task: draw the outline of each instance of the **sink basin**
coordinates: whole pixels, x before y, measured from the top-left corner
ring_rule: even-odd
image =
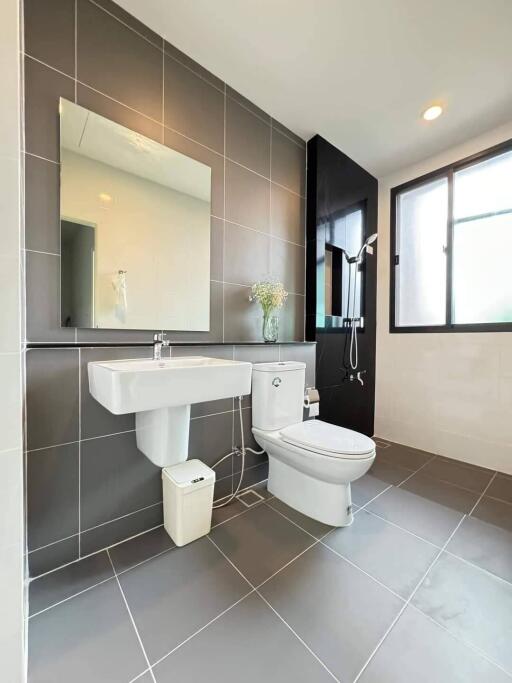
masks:
[[[98,402],[114,414],[136,413],[136,431],[138,448],[153,462],[162,467],[184,461],[188,455],[190,404],[250,394],[252,363],[197,356],[160,360],[129,360],[94,362],[88,364],[89,388],[92,395]]]
[[[126,360],[88,363],[90,393],[93,397],[111,412],[115,414],[123,414],[184,405],[248,394],[251,392],[251,363],[198,356],[158,360]]]

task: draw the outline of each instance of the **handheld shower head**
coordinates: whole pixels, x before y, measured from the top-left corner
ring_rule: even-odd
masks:
[[[368,237],[363,244],[356,258],[356,262],[360,263],[364,252],[368,251],[368,247],[376,241],[378,236],[378,233],[374,233]]]

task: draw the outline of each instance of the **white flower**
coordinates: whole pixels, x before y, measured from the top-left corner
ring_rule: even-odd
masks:
[[[269,280],[265,280],[253,283],[251,290],[250,301],[257,301],[261,306],[265,314],[268,314],[275,309],[281,308],[284,304],[288,295],[281,282]]]

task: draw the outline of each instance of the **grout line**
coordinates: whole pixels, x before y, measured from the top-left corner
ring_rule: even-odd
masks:
[[[333,531],[341,527],[336,527],[328,532],[319,539],[288,517],[285,514],[269,505],[269,507],[298,528],[313,538],[321,545],[345,561],[352,566],[360,571],[387,591],[390,592],[402,601],[405,599],[382,582],[352,561],[347,557],[326,544],[323,539]],[[311,545],[308,549],[312,547]]]
[[[150,674],[150,676],[152,671],[151,666],[143,671],[134,678],[133,678],[128,682],[131,683],[136,683],[136,681],[140,681],[140,679],[148,673]]]
[[[487,485],[482,492],[480,496],[468,514],[468,516],[471,516],[483,498],[485,494],[490,487],[496,477],[498,473],[496,470]]]
[[[226,160],[233,164],[246,170],[253,174],[258,176],[268,182],[272,183],[277,186],[291,194],[301,199],[305,199],[305,196],[298,193],[288,187],[274,181],[272,181],[270,176],[266,176],[234,159],[226,155]]]
[[[434,455],[432,457],[427,460],[424,464],[414,471],[402,481],[401,480],[400,484],[397,486],[400,487],[410,479],[424,468],[434,460],[438,456]]]
[[[258,589],[268,582],[298,559],[308,551],[321,542],[317,539],[313,539],[315,541],[308,546],[279,569],[255,587]]]
[[[120,582],[113,563],[111,559],[109,551],[107,550],[107,555],[113,570],[115,578],[123,599],[131,621],[148,667],[150,668],[150,673],[153,683],[157,683],[153,673],[151,669],[151,665],[147,655],[141,638],[124,592]]]
[[[375,496],[362,505],[359,505],[357,510],[354,511],[354,515],[358,513],[359,511],[364,509],[379,497],[394,487],[392,484],[388,485],[388,486]]]
[[[223,119],[223,207],[222,248],[222,279],[225,280],[225,266],[226,244],[226,173],[226,109],[226,85],[224,82],[224,96]],[[225,341],[225,289],[223,284],[222,289],[222,340]]]
[[[113,575],[107,578],[100,581],[63,599],[57,602],[53,603],[47,607],[35,613],[28,616],[29,620],[51,609],[69,601],[74,598],[79,596],[97,587],[114,579],[116,577]]]
[[[159,50],[163,48],[157,46],[148,38],[131,26],[126,23],[121,19],[100,5],[94,0],[89,1],[99,9],[110,16],[131,31],[144,40],[150,45]],[[149,26],[145,28],[152,31]],[[161,40],[162,38],[156,34]]]
[[[55,256],[60,258],[60,254],[58,253],[51,252],[26,248],[24,250],[25,252],[42,254],[47,255]]]
[[[75,533],[47,544],[33,549],[32,550],[28,550],[26,554],[29,555],[32,553],[45,549],[57,544],[76,537],[79,533]],[[29,580],[34,580],[34,579],[44,575],[50,572],[46,572],[42,574],[32,578]],[[54,571],[53,569],[49,571]],[[27,454],[28,452],[24,453]]]
[[[22,150],[21,149],[21,153],[47,162],[53,164],[57,166],[60,166],[60,162],[56,161],[34,153]],[[23,247],[20,248],[23,249]]]
[[[337,683],[342,683],[330,670],[325,664],[306,643],[279,613],[261,593],[256,589],[257,594],[267,605],[302,644],[308,651],[320,664],[325,670]]]
[[[366,509],[365,512],[383,521],[415,538],[426,543],[431,546],[439,549],[442,547],[417,534],[407,529],[406,529],[369,509]]]
[[[165,50],[165,42],[162,48],[164,55],[168,57],[181,66],[189,71],[195,76],[220,93],[223,93],[223,89],[217,86],[212,83],[199,73],[197,72],[191,67],[183,62],[177,57],[171,54]],[[223,84],[225,90],[227,84],[221,81]],[[200,66],[202,66],[191,58],[189,58]],[[206,67],[202,67],[207,71]],[[211,71],[213,76],[217,78]],[[173,47],[177,47],[174,44]]]
[[[418,590],[425,580],[431,570],[437,562],[444,550],[466,517],[466,515],[464,515],[443,545],[420,579],[413,591],[389,626],[382,637],[379,641],[353,682],[353,683],[357,683],[363,673],[393,628],[400,618]]]
[[[463,639],[457,634],[451,631],[445,626],[434,619],[429,615],[424,612],[415,605],[411,603],[410,607],[425,617],[434,624],[439,627],[448,634],[460,643],[469,649],[474,651],[478,655],[503,672],[507,677],[512,679],[512,674],[495,661],[490,658],[485,652],[470,642]]]
[[[133,511],[102,523],[96,525],[91,527],[84,529],[82,533],[86,533],[88,532],[126,518],[138,513],[149,509],[163,504],[163,500],[158,502],[154,503],[139,509]]]
[[[153,663],[152,667],[156,667],[160,663],[179,649],[193,638],[211,625],[224,615],[243,601],[256,591],[252,588],[251,590],[234,603],[220,613],[206,624],[186,638],[185,640],[176,646],[171,650]]]
[[[275,235],[270,232],[266,232],[259,229],[227,219],[227,218],[222,219],[214,214],[210,216],[219,220],[224,220],[225,222],[238,227],[255,232],[262,235],[266,237],[270,237],[285,243],[300,247],[306,250],[306,245],[291,241],[277,235]],[[342,386],[340,385],[332,385],[335,386]]]

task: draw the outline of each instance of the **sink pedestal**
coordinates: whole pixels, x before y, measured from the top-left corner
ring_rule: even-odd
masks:
[[[161,408],[136,413],[136,435],[137,447],[156,465],[161,468],[171,465],[177,464],[186,460],[188,456],[190,405],[181,405],[181,406]]]

